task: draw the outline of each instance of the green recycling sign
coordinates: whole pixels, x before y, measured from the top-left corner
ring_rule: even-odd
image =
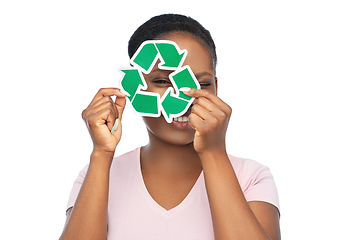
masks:
[[[130,60],[130,64],[135,67],[127,68],[120,68],[119,70],[122,75],[120,81],[120,89],[125,94],[136,112],[143,116],[152,117],[159,117],[162,113],[165,119],[168,123],[172,122],[173,118],[181,116],[187,111],[194,99],[184,94],[181,89],[190,88],[200,89],[200,85],[189,66],[182,66],[185,60],[187,53],[187,49],[181,50],[175,42],[166,40],[149,40],[142,43]],[[149,74],[152,70],[158,60],[160,60],[158,68],[162,70],[172,70],[173,72],[169,75],[169,79],[174,87],[169,87],[161,97],[159,93],[145,91],[147,87],[143,74]]]

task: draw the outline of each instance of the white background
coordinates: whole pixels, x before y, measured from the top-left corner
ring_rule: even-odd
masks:
[[[354,239],[359,236],[359,202],[360,118],[359,113],[360,93],[360,8],[356,1],[322,1],[318,0],[288,1],[195,1],[163,2],[149,1],[145,4],[137,1],[39,1],[1,1],[0,8],[0,98],[1,110],[0,127],[1,149],[0,154],[1,214],[0,239],[56,239],[60,236],[65,219],[65,208],[72,184],[78,173],[88,162],[92,147],[91,140],[80,114],[100,87],[118,87],[119,76],[118,68],[128,66],[127,41],[134,30],[152,16],[170,12],[190,15],[210,30],[217,45],[218,59],[219,96],[234,109],[227,136],[228,152],[236,156],[250,158],[270,167],[278,187],[281,203],[281,226],[283,239]],[[140,117],[128,105],[124,117],[124,133],[116,155],[129,151],[147,142],[147,133]]]

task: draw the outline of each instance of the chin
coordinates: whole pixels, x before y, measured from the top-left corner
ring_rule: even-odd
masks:
[[[175,124],[177,123],[167,123],[163,117],[158,118],[142,117],[147,127],[150,141],[160,141],[167,144],[183,146],[185,145],[192,144],[194,140],[195,130],[190,127],[186,127],[182,126],[180,127]]]
[[[163,141],[169,143],[167,144],[182,146],[188,145],[193,143],[194,138],[194,134],[191,135],[193,136],[182,136],[176,135],[165,137],[167,138],[162,139]]]

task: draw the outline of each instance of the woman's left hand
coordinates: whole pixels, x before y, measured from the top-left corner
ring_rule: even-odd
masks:
[[[189,91],[183,92],[187,95],[195,98],[189,118],[189,124],[196,131],[194,141],[194,147],[198,154],[214,151],[226,151],[225,144],[225,137],[232,110],[231,107],[224,102],[216,95],[206,90],[200,89],[190,89]]]

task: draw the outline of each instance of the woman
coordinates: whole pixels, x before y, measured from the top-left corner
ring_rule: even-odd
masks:
[[[271,174],[267,168],[251,160],[237,158],[227,154],[225,144],[225,136],[232,109],[217,96],[216,59],[215,46],[209,32],[193,19],[181,15],[167,14],[152,18],[137,29],[129,41],[129,57],[133,55],[143,41],[157,39],[174,41],[182,49],[189,50],[184,65],[189,65],[197,78],[201,86],[200,90],[192,89],[184,93],[195,98],[191,108],[183,117],[174,119],[172,123],[167,123],[164,118],[143,117],[149,136],[149,144],[113,159],[115,149],[121,138],[122,127],[121,120],[126,101],[119,89],[101,89],[82,114],[92,138],[94,146],[89,165],[81,172],[72,189],[67,212],[67,220],[61,239],[183,239],[280,239],[278,201],[276,188]],[[148,86],[147,91],[156,92],[162,95],[171,84],[168,77],[171,71],[161,70],[156,65],[150,73],[144,76]],[[109,133],[118,118],[120,123],[113,134]],[[116,96],[114,103],[110,96]]]

